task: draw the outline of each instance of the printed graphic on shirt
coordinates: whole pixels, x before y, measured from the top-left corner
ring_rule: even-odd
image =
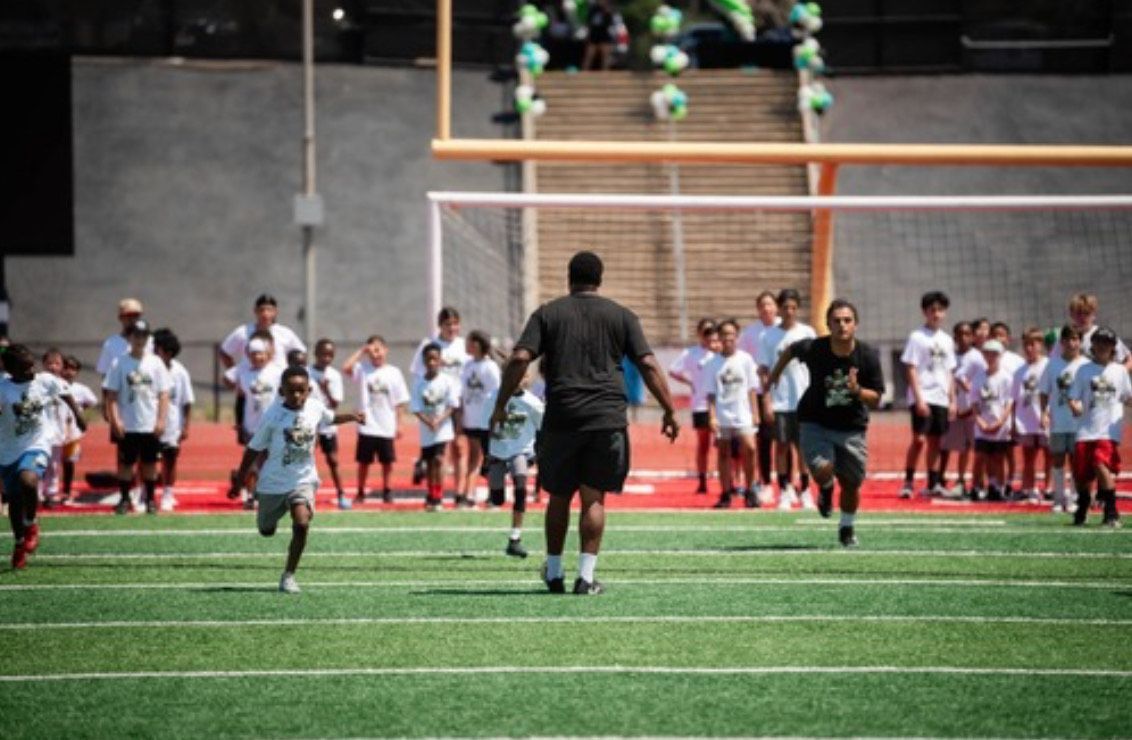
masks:
[[[423,390],[421,396],[422,403],[427,409],[428,414],[436,412],[439,408],[447,400],[447,387],[441,384],[426,386]]]
[[[1031,374],[1024,379],[1022,384],[1023,404],[1026,405],[1037,404],[1039,376]]]
[[[469,374],[465,387],[465,391],[467,396],[467,403],[471,405],[478,404],[484,400],[486,386],[477,374],[473,372]]]
[[[1056,378],[1057,392],[1057,404],[1060,406],[1066,406],[1069,399],[1069,391],[1072,385],[1074,378],[1074,371],[1071,369],[1066,369]]]
[[[1090,391],[1092,395],[1092,402],[1094,406],[1099,406],[1109,404],[1115,399],[1116,393],[1116,387],[1110,380],[1103,375],[1099,375],[1091,379],[1090,384]]]
[[[719,377],[719,382],[722,388],[721,401],[726,402],[732,402],[738,400],[741,396],[743,391],[746,386],[746,378],[742,373],[737,372],[735,368],[728,366]]]
[[[501,440],[506,439],[513,440],[518,439],[528,419],[528,414],[527,410],[515,404],[508,404],[506,408],[506,417],[498,430],[493,433],[493,437]]]
[[[252,398],[254,411],[258,413],[262,412],[274,399],[276,392],[276,387],[272,384],[265,380],[257,377],[249,386],[249,392]]]
[[[46,405],[44,399],[30,396],[25,389],[20,400],[12,405],[15,416],[15,436],[21,436],[37,428],[41,420],[41,415]]]
[[[284,466],[308,461],[312,453],[314,440],[316,435],[315,428],[303,426],[301,414],[296,414],[292,425],[283,431],[285,445],[282,460]]]
[[[855,399],[851,394],[848,387],[849,381],[849,375],[841,368],[836,368],[825,380],[825,405],[829,407],[848,406],[852,405]]]
[[[375,375],[366,386],[370,396],[383,395],[389,396],[391,390],[389,385],[383,381],[380,377]]]
[[[152,376],[143,372],[139,369],[134,370],[127,374],[126,381],[129,389],[128,396],[128,402],[133,405],[141,395],[148,399],[154,397],[154,380]]]
[[[996,388],[993,387],[989,384],[984,384],[979,390],[979,394],[980,398],[983,403],[989,403],[1000,400],[1000,396]]]
[[[937,343],[932,343],[929,349],[929,368],[932,370],[941,370],[947,368],[947,359],[948,353],[944,347]]]

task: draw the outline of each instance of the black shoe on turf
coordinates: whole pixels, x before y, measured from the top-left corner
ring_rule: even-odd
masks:
[[[850,548],[857,547],[859,543],[854,533],[854,528],[851,526],[839,527],[839,540],[842,546],[846,548]]]
[[[427,472],[426,464],[423,459],[419,459],[414,463],[412,477],[412,484],[415,486],[420,484],[424,479]]]
[[[578,595],[599,595],[604,592],[604,588],[601,582],[596,580],[591,582],[579,577],[574,581],[573,594]]]
[[[833,506],[833,489],[819,488],[819,492],[817,504],[818,511],[821,517],[825,518],[829,518],[831,514]]]
[[[747,489],[744,493],[744,504],[747,509],[759,508],[760,506],[756,491],[753,489]]]
[[[131,503],[128,496],[122,496],[117,504],[115,505],[114,510],[115,514],[120,515],[124,515],[128,514],[131,508]]]
[[[521,540],[515,539],[509,539],[508,544],[505,550],[506,555],[519,558],[524,558],[528,557],[528,552],[521,543]]]
[[[1103,518],[1102,522],[1102,526],[1114,529],[1121,528],[1122,524],[1118,514],[1108,514],[1106,513]]]
[[[719,499],[713,506],[713,508],[718,509],[726,509],[730,508],[731,502],[731,495],[726,493],[721,495]]]
[[[393,497],[391,489],[384,489],[381,495],[382,497],[382,503],[389,504],[393,503]]]
[[[565,594],[564,577],[559,577],[551,579],[547,577],[547,565],[544,560],[541,570],[541,577],[549,592],[553,594]]]

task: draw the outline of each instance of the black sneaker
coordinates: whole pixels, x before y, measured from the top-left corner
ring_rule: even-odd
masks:
[[[520,558],[524,558],[528,557],[528,552],[521,543],[521,540],[515,539],[509,539],[508,544],[505,550],[506,555]]]
[[[721,494],[720,498],[713,506],[713,508],[718,509],[726,509],[730,508],[731,502],[731,498],[730,494]]]
[[[824,518],[829,518],[831,514],[833,506],[833,487],[827,488],[819,488],[819,492],[817,504],[819,515]]]
[[[599,595],[604,592],[604,588],[601,582],[596,580],[591,582],[579,577],[574,581],[573,594],[578,595]]]
[[[128,514],[131,508],[131,503],[128,496],[122,496],[117,504],[115,505],[114,510],[115,514],[120,515],[124,515]]]
[[[1073,522],[1074,526],[1084,526],[1086,523],[1089,507],[1091,503],[1091,496],[1088,494],[1078,494],[1078,500],[1077,507],[1074,513]]]
[[[707,493],[707,482],[705,476],[701,476],[697,487],[694,493],[702,495]]]
[[[412,477],[412,484],[415,486],[420,484],[424,479],[427,472],[426,463],[423,459],[419,459],[414,463]]]
[[[1115,512],[1106,512],[1102,520],[1102,526],[1114,529],[1122,528],[1121,520],[1119,514]]]
[[[552,579],[547,579],[547,565],[544,560],[541,570],[541,577],[549,592],[553,594],[565,594],[564,578],[560,577]]]
[[[233,470],[230,473],[230,485],[226,493],[227,499],[235,499],[239,497],[241,488],[240,483],[237,478],[237,471]]]
[[[752,489],[747,489],[744,493],[744,504],[747,509],[759,508],[760,506],[756,491]]]
[[[389,504],[393,503],[393,497],[391,489],[384,489],[382,493],[382,503]]]
[[[146,513],[152,515],[156,515],[158,511],[158,507],[155,500],[150,499],[146,501],[145,507],[146,509]]]
[[[857,547],[859,543],[854,533],[854,528],[850,526],[839,527],[839,540],[842,546],[846,548],[850,548]]]

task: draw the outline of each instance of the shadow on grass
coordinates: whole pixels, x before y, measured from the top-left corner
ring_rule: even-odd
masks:
[[[806,545],[794,543],[783,543],[781,544],[751,545],[740,545],[726,546],[719,549],[735,552],[772,551],[809,551],[830,550],[830,548],[816,545]]]
[[[267,585],[262,586],[221,586],[186,589],[188,591],[194,593],[273,593],[278,591],[278,587]]]
[[[455,588],[431,589],[409,592],[413,596],[469,596],[478,597],[517,596],[528,597],[533,595],[538,596],[554,596],[543,587],[537,587],[528,590],[480,589],[463,589]]]

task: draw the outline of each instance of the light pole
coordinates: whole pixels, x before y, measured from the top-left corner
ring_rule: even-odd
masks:
[[[324,209],[322,200],[316,190],[316,166],[314,88],[314,25],[313,0],[302,0],[302,57],[304,116],[304,130],[302,142],[303,156],[303,191],[295,197],[295,222],[302,230],[302,247],[304,270],[303,338],[308,347],[313,345],[315,338],[315,267],[314,228],[324,223]]]

